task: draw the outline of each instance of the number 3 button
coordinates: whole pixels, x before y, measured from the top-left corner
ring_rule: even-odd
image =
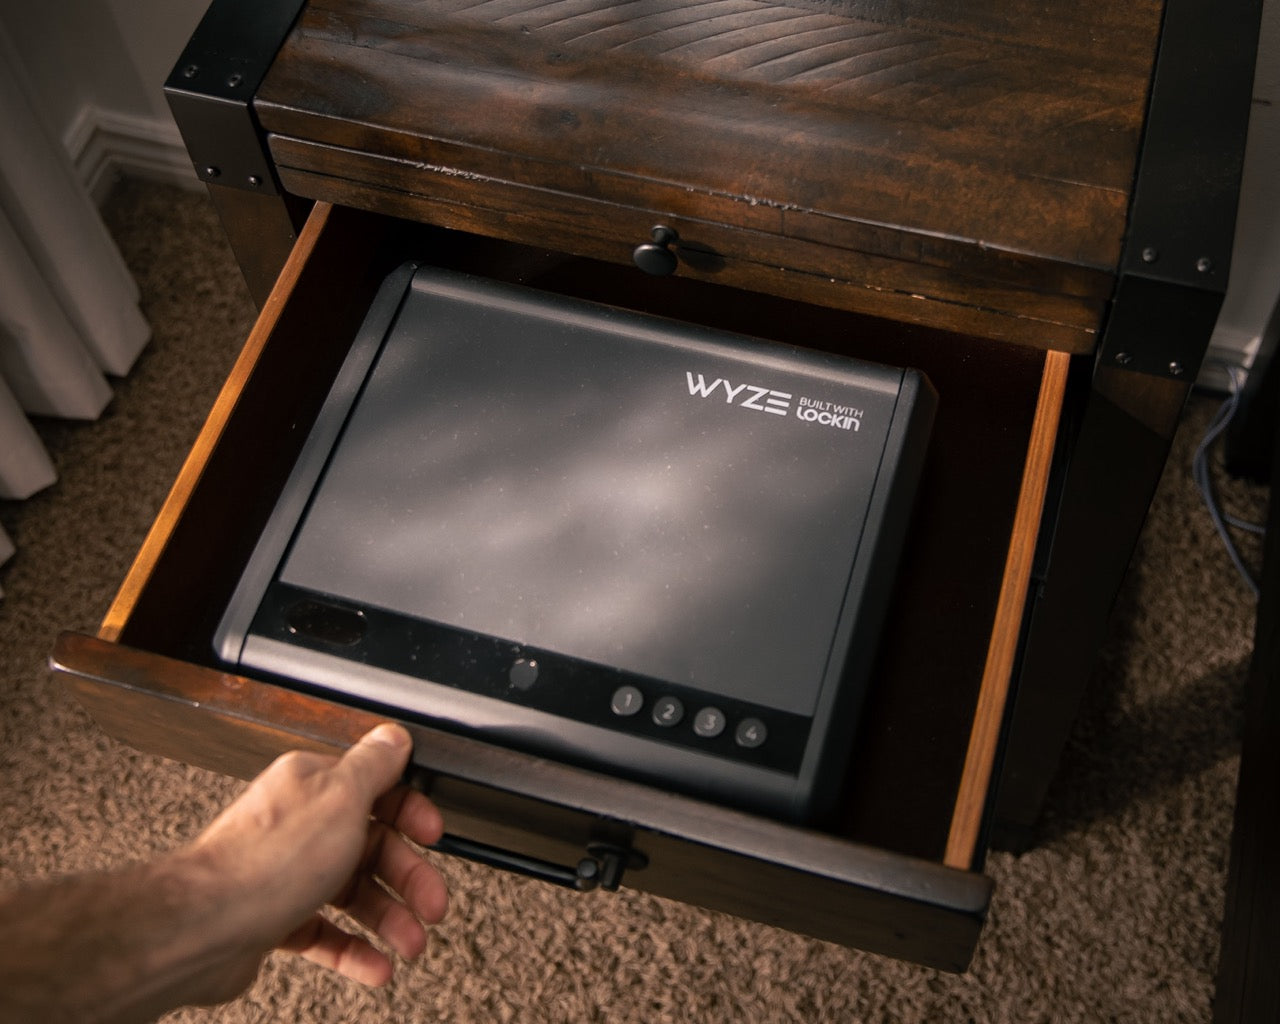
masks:
[[[724,713],[716,707],[706,707],[699,711],[694,719],[693,728],[696,735],[705,738],[713,738],[719,735],[725,729],[726,721]]]

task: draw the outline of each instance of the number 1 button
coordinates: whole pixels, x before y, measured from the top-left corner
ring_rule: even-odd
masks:
[[[611,709],[615,715],[626,717],[636,714],[641,708],[643,704],[643,696],[637,688],[626,684],[616,690],[611,700]]]

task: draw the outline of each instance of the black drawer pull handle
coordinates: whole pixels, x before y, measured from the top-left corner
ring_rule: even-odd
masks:
[[[582,892],[590,891],[598,887],[616,892],[625,870],[643,868],[648,860],[638,852],[604,843],[590,843],[587,847],[587,854],[572,868],[446,833],[431,849],[467,859],[484,865],[509,871]]]
[[[678,263],[678,257],[669,247],[679,241],[677,231],[664,225],[657,225],[652,228],[650,233],[652,241],[638,245],[633,251],[633,260],[639,269],[654,276],[667,276],[674,272]]]

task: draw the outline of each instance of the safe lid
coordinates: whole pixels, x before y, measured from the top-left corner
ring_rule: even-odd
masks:
[[[806,816],[827,799],[847,755],[932,418],[933,392],[918,373],[721,333],[432,269],[405,267],[385,284],[298,463],[218,633],[223,658],[553,754],[778,814]]]

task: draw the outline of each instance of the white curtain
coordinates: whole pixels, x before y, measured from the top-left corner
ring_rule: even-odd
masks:
[[[56,481],[55,469],[26,415],[96,419],[112,397],[107,375],[124,376],[151,334],[137,306],[138,290],[88,194],[75,175],[69,156],[43,121],[14,45],[0,24],[0,250],[0,499],[23,499]],[[13,546],[0,527],[0,563],[12,553]]]

